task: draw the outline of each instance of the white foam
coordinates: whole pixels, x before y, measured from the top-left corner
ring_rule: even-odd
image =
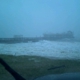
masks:
[[[33,43],[31,42],[27,43],[23,43],[11,44],[0,44],[0,54],[4,54],[17,55],[15,56],[22,55],[34,55],[46,57],[52,57],[59,58],[63,59],[61,58],[74,59],[80,59],[80,48],[79,50],[80,46],[80,42],[64,42],[50,41],[39,41],[41,42],[37,42]]]

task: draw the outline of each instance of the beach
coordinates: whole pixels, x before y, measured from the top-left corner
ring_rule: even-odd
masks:
[[[80,72],[80,49],[79,51],[80,46],[80,42],[64,42],[58,41],[60,42],[56,41],[41,41],[37,42],[33,42],[35,43],[31,42],[25,43],[9,44],[0,44],[0,58],[4,59],[11,67],[27,80],[33,80],[43,76],[59,74],[75,72]],[[11,74],[6,71],[2,65],[0,65],[0,80],[6,80],[4,79],[8,78],[8,80],[14,80],[14,79],[11,75]]]

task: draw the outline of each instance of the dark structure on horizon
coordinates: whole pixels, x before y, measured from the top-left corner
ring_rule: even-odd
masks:
[[[43,37],[24,37],[21,35],[16,35],[12,38],[0,38],[0,43],[20,43],[33,42],[37,42],[41,40],[54,40],[52,41],[56,40],[69,39],[73,39],[74,37],[73,32],[71,31],[66,32],[68,33],[60,33],[52,34],[54,33],[47,34],[43,34]]]
[[[73,39],[74,37],[73,32],[71,31],[66,32],[68,33],[58,33],[54,34],[52,33],[48,34],[44,34],[44,39],[51,40],[56,40],[69,39]]]

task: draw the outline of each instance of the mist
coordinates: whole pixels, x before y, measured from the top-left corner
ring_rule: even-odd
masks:
[[[73,32],[75,36],[75,37],[80,38],[79,36],[80,34],[80,1],[78,0],[31,0],[33,1],[27,0],[0,0],[0,38],[5,37],[13,37],[15,35],[22,35],[26,37],[36,37],[41,36],[45,33],[60,33],[69,31],[69,30]]]

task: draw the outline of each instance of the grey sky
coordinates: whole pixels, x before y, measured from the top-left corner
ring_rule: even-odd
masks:
[[[48,33],[46,32],[51,33],[49,32],[53,33],[56,33],[65,32],[69,30],[73,31],[75,35],[75,36],[79,37],[80,33],[80,0],[0,0],[0,37],[13,37],[13,35],[22,35],[27,37],[36,36],[42,36],[43,33]]]

